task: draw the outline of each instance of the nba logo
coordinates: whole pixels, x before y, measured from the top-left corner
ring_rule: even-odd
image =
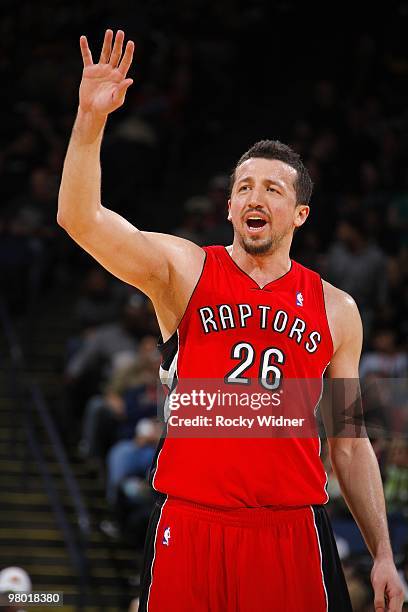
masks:
[[[297,292],[296,295],[296,305],[299,306],[303,306],[303,296],[301,292]]]
[[[164,533],[162,543],[164,545],[169,546],[170,534],[170,527],[166,527],[164,531]]]

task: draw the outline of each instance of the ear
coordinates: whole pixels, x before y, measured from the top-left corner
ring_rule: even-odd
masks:
[[[227,220],[230,221],[232,220],[231,213],[231,199],[228,199],[228,213]]]
[[[305,223],[308,217],[310,212],[310,208],[308,205],[298,204],[296,206],[294,222],[295,227],[299,228],[300,227]]]

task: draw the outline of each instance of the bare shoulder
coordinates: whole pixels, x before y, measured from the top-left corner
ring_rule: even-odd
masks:
[[[143,234],[152,245],[154,249],[163,255],[168,264],[169,276],[168,282],[166,289],[172,287],[177,292],[183,292],[187,284],[187,294],[190,286],[195,285],[197,279],[200,275],[205,257],[205,251],[198,245],[188,240],[174,235],[142,231]]]
[[[353,313],[358,314],[358,308],[353,298],[347,293],[322,279],[324,296],[325,297],[326,309],[331,312],[335,312],[337,314],[349,316]]]
[[[167,274],[166,283],[158,284],[156,283],[149,296],[153,302],[161,331],[164,339],[169,338],[177,328],[189,301],[202,273],[206,254],[203,248],[188,240],[173,235],[150,232],[143,232],[144,236],[155,252],[161,255],[160,260],[167,262]]]
[[[352,297],[344,291],[332,285],[326,281],[322,280],[324,297],[329,325],[333,340],[335,352],[343,344],[349,339],[355,337],[359,338],[362,334],[361,317],[356,303]]]
[[[158,248],[161,250],[165,250],[170,253],[172,252],[176,255],[190,255],[199,259],[203,258],[205,254],[202,248],[196,244],[188,240],[175,235],[155,232],[142,231],[141,233]]]

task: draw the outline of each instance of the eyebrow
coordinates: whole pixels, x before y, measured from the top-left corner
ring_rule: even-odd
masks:
[[[283,189],[286,189],[286,186],[284,182],[277,179],[266,178],[265,180],[264,178],[264,182],[269,182],[267,183],[273,184]],[[252,176],[248,175],[237,180],[237,184],[241,183],[242,182],[247,182],[255,180]]]

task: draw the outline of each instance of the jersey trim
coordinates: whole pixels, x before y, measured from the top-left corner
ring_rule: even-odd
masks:
[[[334,343],[329,323],[326,304],[325,296],[324,291],[323,280],[319,275],[322,297],[323,309],[323,313],[325,318],[328,334],[331,346],[331,358],[334,354]]]
[[[316,404],[314,411],[314,415],[316,418],[317,411],[323,396],[324,390],[324,376],[327,368],[330,362],[325,366],[325,367],[321,375],[321,383],[322,383],[320,396]],[[326,495],[326,500],[322,504],[327,504],[330,498],[327,490],[328,484],[328,475],[324,466],[323,461],[322,463],[326,480],[324,486],[324,491]],[[319,447],[318,454],[321,460],[322,443],[320,435],[318,435]]]

